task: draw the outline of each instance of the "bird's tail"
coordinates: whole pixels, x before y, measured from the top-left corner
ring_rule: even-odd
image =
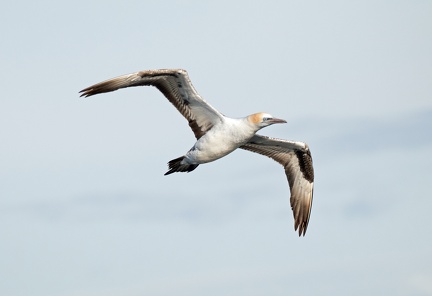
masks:
[[[183,164],[181,163],[184,158],[184,156],[181,156],[181,157],[174,159],[168,162],[169,171],[164,174],[164,175],[168,175],[175,172],[189,172],[193,171],[197,166],[198,168],[198,164]]]

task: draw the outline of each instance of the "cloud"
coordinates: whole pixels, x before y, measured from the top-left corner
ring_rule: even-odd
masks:
[[[247,215],[255,216],[259,219],[269,219],[275,209],[278,214],[277,204],[269,203],[269,198],[251,198],[247,200],[239,196],[228,195],[224,196],[210,195],[203,197],[198,194],[188,195],[182,192],[169,195],[142,193],[135,193],[87,194],[79,197],[63,198],[56,200],[41,200],[34,202],[28,202],[18,205],[6,205],[2,207],[1,214],[4,219],[24,216],[28,219],[35,219],[52,223],[91,223],[101,221],[121,221],[127,223],[167,223],[176,222],[189,223],[198,225],[202,224],[223,223]],[[290,209],[287,202],[286,210]]]
[[[409,277],[408,276],[408,281],[407,285],[409,286],[410,290],[413,290],[418,293],[422,293],[419,295],[432,295],[432,274],[430,273],[416,273]]]
[[[402,150],[411,151],[432,144],[432,137],[429,130],[425,127],[432,126],[432,109],[429,110],[406,114],[386,119],[373,119],[365,118],[351,120],[341,120],[327,124],[324,123],[324,130],[328,133],[328,137],[320,139],[317,144],[320,150],[325,152],[329,158],[357,154],[368,154],[380,151]],[[338,133],[330,134],[332,130],[338,130]],[[342,129],[335,127],[343,125]]]

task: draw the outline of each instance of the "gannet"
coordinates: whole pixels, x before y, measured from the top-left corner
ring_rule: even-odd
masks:
[[[271,158],[283,166],[287,177],[291,193],[290,202],[294,218],[294,229],[299,231],[299,236],[305,235],[309,221],[313,197],[314,173],[311,154],[308,145],[302,142],[291,141],[263,136],[255,133],[261,129],[273,124],[286,123],[285,120],[276,118],[265,112],[256,113],[242,118],[230,118],[223,115],[200,96],[193,86],[186,71],[182,69],[160,69],[158,70],[147,70],[121,76],[95,84],[80,91],[81,96],[87,97],[98,94],[134,86],[154,86],[168,99],[187,120],[197,140],[190,150],[184,155],[168,162],[168,170],[165,175],[177,172],[190,172],[194,170],[201,164],[211,162],[223,157],[239,148],[261,154]]]

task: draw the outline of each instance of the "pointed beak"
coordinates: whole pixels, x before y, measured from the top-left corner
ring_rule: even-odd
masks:
[[[287,123],[287,121],[282,119],[274,118],[268,121],[269,122],[272,124],[283,123]]]

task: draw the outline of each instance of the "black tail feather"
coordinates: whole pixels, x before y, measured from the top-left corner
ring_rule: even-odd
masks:
[[[181,162],[184,158],[184,156],[181,156],[181,157],[174,159],[168,162],[169,171],[164,174],[164,175],[168,175],[173,173],[176,172],[190,172],[197,168],[198,166],[198,164],[181,164]]]

